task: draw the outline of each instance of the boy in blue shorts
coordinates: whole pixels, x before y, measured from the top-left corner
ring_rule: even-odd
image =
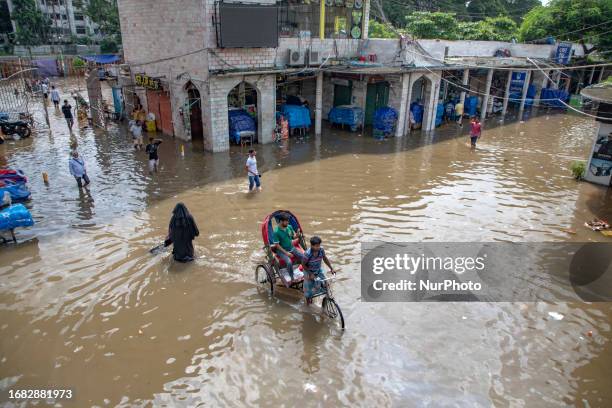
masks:
[[[321,291],[322,287],[326,287],[327,284],[324,280],[326,279],[321,266],[322,260],[329,267],[330,271],[334,276],[336,272],[333,269],[330,262],[326,256],[324,249],[321,246],[321,239],[317,236],[313,236],[310,240],[311,247],[303,254],[302,262],[304,277],[303,289],[307,304],[312,304],[313,296]]]

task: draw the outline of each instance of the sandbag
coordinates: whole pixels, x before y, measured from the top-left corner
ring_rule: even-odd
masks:
[[[24,205],[20,204],[15,204],[1,211],[0,212],[0,230],[8,230],[20,227],[28,227],[34,225],[34,221],[29,211]]]

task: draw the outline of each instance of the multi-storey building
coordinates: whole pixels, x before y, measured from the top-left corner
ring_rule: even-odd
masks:
[[[50,40],[55,43],[59,43],[70,42],[73,37],[82,37],[86,36],[93,37],[99,37],[100,33],[98,26],[94,23],[85,15],[84,10],[87,0],[36,0],[36,4],[45,17],[50,21]],[[9,11],[13,13],[13,0],[7,0]],[[15,24],[13,20],[13,29],[15,30]]]

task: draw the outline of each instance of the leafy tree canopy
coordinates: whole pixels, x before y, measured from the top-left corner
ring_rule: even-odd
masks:
[[[16,40],[18,44],[32,46],[46,43],[48,38],[48,29],[50,25],[49,21],[36,6],[36,0],[13,0],[13,10],[12,17],[15,21],[16,25]]]

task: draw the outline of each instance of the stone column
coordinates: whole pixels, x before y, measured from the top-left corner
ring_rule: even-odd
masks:
[[[591,85],[593,81],[595,71],[596,67],[593,67],[591,71],[589,79],[589,83],[587,84]]]
[[[408,90],[410,79],[410,74],[404,73],[402,77],[400,100],[400,105],[398,113],[398,122],[396,128],[395,136],[398,137],[404,136],[405,123],[407,120],[406,114],[407,112],[406,108],[407,102]]]
[[[529,84],[530,84],[531,74],[532,71],[528,70],[526,73],[525,81],[524,82],[522,91],[520,104],[519,111],[519,121],[522,116],[523,110],[524,112],[525,101],[528,90]]]
[[[541,82],[537,85],[536,94],[536,100],[534,100],[534,106],[539,106],[539,98],[541,98],[541,93],[542,89],[546,88],[548,83],[548,78],[551,74],[551,71],[544,71],[540,73],[541,77]]]
[[[565,92],[569,93],[571,81],[572,76],[570,75],[572,74],[568,74],[567,77],[567,79],[564,90],[565,90]]]
[[[602,82],[605,69],[602,65],[601,70],[598,77],[598,83]]]
[[[483,98],[481,109],[481,119],[480,117],[481,122],[485,120],[488,108],[488,104],[490,96],[490,90],[492,82],[492,79],[494,71],[493,69],[489,69],[487,73],[487,76],[485,90],[485,94]]]
[[[316,78],[316,99],[315,106],[315,134],[320,136],[322,127],[322,98],[323,76],[323,71],[318,71]]]
[[[463,73],[462,84],[463,88],[467,88],[468,88],[469,82],[469,69],[464,69]],[[466,92],[465,89],[462,89],[460,96],[460,103],[463,104],[465,103]]]
[[[507,81],[505,89],[504,97],[503,101],[502,116],[505,116],[507,112],[508,102],[509,102],[510,86],[511,84],[513,71],[511,69],[508,73]]]
[[[410,107],[412,99],[413,84],[412,75],[410,72],[408,75],[408,90],[406,108],[404,124],[404,135],[409,134],[411,130],[410,128],[409,115]]]
[[[559,84],[561,76],[561,71],[556,71],[554,81],[555,79],[555,81],[554,85],[557,90],[559,89]]]

